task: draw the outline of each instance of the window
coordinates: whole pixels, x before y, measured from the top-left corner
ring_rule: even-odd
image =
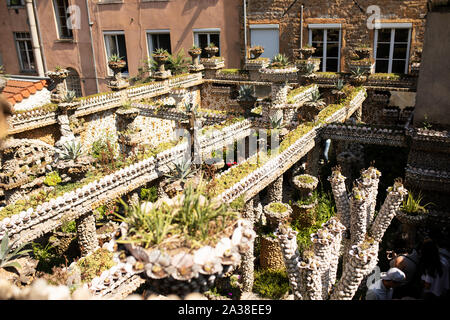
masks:
[[[53,1],[54,5],[55,13],[58,29],[59,37],[61,39],[72,39],[73,35],[72,30],[68,28],[67,23],[69,16],[67,13],[68,4],[68,0],[55,0]]]
[[[214,43],[219,49],[219,50],[216,55],[216,56],[220,56],[220,29],[196,29],[198,30],[194,30],[194,37],[195,45],[196,45],[202,49],[206,47],[211,43]],[[203,50],[201,56],[199,57],[203,58],[206,58],[207,56],[206,52]]]
[[[69,70],[69,74],[66,80],[66,85],[68,90],[73,91],[74,91],[77,97],[82,97],[82,95],[81,84],[79,75],[77,71],[71,68],[67,68],[68,72]]]
[[[320,68],[319,70],[323,72],[340,72],[341,33],[341,29],[340,24],[309,24],[309,44],[317,49],[312,57],[321,58]]]
[[[375,30],[374,42],[375,44],[375,73],[407,73],[408,71],[409,54],[410,48],[411,28],[411,24],[381,24],[381,28]]]
[[[16,45],[19,60],[20,70],[26,72],[35,71],[35,63],[32,46],[30,33],[25,32],[14,33]]]
[[[24,5],[24,0],[7,0],[7,6],[10,7],[23,7]]]
[[[127,65],[120,72],[127,74],[128,72],[128,67],[126,47],[125,38],[124,32],[120,31],[116,32],[104,32],[106,55],[108,61],[109,57],[115,54],[117,55],[127,62]],[[108,74],[111,75],[113,74],[112,70],[108,67]]]
[[[156,30],[152,31],[148,31],[147,34],[147,39],[149,57],[156,49],[164,49],[171,53],[171,49],[170,32],[169,30]]]
[[[250,33],[251,45],[252,47],[260,45],[264,47],[264,52],[261,57],[269,58],[273,57],[279,53],[279,25],[275,24],[258,24],[254,25],[250,25]]]

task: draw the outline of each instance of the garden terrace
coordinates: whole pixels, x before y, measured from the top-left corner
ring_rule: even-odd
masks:
[[[406,147],[407,143],[405,131],[397,128],[379,127],[364,125],[341,124],[333,123],[326,125],[321,132],[322,139],[329,139],[341,141],[348,141],[354,143],[371,144],[400,147]]]

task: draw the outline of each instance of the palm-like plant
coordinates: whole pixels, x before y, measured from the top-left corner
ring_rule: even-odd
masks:
[[[273,57],[271,62],[271,66],[277,68],[283,68],[288,66],[289,64],[289,60],[285,55],[281,54],[278,54]]]
[[[63,145],[63,150],[59,154],[62,160],[77,160],[82,154],[82,150],[81,143],[80,143],[76,141],[70,141],[72,142],[68,142]]]
[[[181,74],[186,72],[188,67],[189,62],[187,58],[185,57],[183,48],[181,50],[176,53],[178,54],[172,55],[169,54],[167,64],[167,68],[172,71],[172,74],[176,75]]]
[[[9,246],[9,237],[7,231],[2,240],[0,246],[0,269],[10,267],[14,268],[17,270],[21,268],[21,266],[16,260],[32,250],[26,249],[28,250],[22,250],[24,245],[20,246],[13,250],[14,243]]]
[[[241,85],[239,89],[239,91],[238,100],[243,101],[254,101],[255,99],[255,98],[253,94],[253,87],[249,85]]]

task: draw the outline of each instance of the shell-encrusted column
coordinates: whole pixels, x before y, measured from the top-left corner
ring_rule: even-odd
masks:
[[[329,293],[336,281],[337,276],[337,272],[339,261],[340,253],[342,245],[342,237],[343,233],[346,229],[344,225],[336,218],[332,216],[323,226],[324,228],[325,226],[333,237],[332,242],[330,245],[330,254],[328,274],[329,274],[329,280],[328,291]]]
[[[298,232],[293,230],[288,226],[281,226],[276,234],[280,243],[287,272],[288,276],[289,283],[293,292],[295,300],[302,300],[302,297],[299,286],[300,284],[300,277],[299,264],[300,258],[298,250],[297,237]]]
[[[326,300],[328,296],[328,290],[330,281],[329,276],[329,272],[331,257],[331,245],[333,241],[333,237],[331,233],[330,234],[326,228],[322,229],[318,229],[317,233],[311,234],[311,238],[313,245],[313,250],[316,261],[318,265],[318,272],[320,276],[321,281],[321,285],[322,299]]]
[[[267,186],[268,202],[280,202],[282,201],[283,193],[283,175],[280,175],[276,180]]]
[[[258,221],[265,222],[265,217],[263,214],[263,207],[261,202],[260,199],[259,192],[253,199],[254,213],[255,221]]]
[[[378,243],[367,241],[357,246],[353,246],[349,253],[349,258],[347,262],[344,266],[343,274],[335,289],[332,293],[330,299],[333,300],[348,300],[352,299],[358,288],[363,278],[371,271],[370,268],[373,264],[373,260],[377,261]]]
[[[364,241],[365,236],[367,227],[367,195],[364,188],[360,184],[352,189],[353,194],[350,200],[351,216],[350,221],[351,243],[352,245],[356,245]]]
[[[316,176],[318,175],[319,171],[319,163],[321,151],[321,150],[317,141],[316,144],[310,151],[307,155],[307,159],[306,172],[311,175]]]
[[[379,180],[381,173],[377,169],[373,167],[369,167],[368,169],[361,172],[361,176],[362,184],[365,185],[368,191],[367,217],[367,224],[368,226],[372,223],[375,210],[376,202],[378,191]]]
[[[272,102],[273,106],[277,106],[286,104],[287,100],[288,90],[289,92],[289,87],[287,82],[279,82],[275,83],[274,81],[271,86]]]
[[[337,215],[339,219],[346,228],[350,228],[350,207],[349,200],[346,189],[345,180],[346,178],[342,175],[339,167],[335,167],[337,168],[333,168],[332,175],[328,179],[330,182],[336,205]]]
[[[241,267],[240,266],[241,274],[242,292],[252,292],[253,285],[254,279],[254,242],[253,240],[249,247],[249,249],[242,254]],[[246,219],[253,228],[255,220],[254,209],[254,203],[253,199],[245,203],[242,216]]]
[[[303,300],[322,300],[322,288],[321,279],[320,275],[318,271],[318,264],[316,260],[312,257],[304,257],[304,260],[299,263],[300,275],[300,290]]]
[[[381,241],[384,234],[389,225],[396,214],[396,213],[400,211],[400,206],[404,198],[407,194],[407,190],[403,186],[403,185],[400,181],[396,181],[393,186],[387,189],[388,194],[380,210],[370,228],[369,235],[376,241]]]
[[[95,251],[99,246],[96,232],[95,217],[91,212],[83,215],[76,220],[76,226],[77,230],[78,242],[80,247],[81,255],[84,256],[91,252]]]

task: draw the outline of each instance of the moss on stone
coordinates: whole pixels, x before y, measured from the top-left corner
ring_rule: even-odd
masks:
[[[255,271],[254,285],[253,291],[259,295],[263,297],[277,300],[282,298],[289,290],[289,283],[286,271],[259,270]]]
[[[307,184],[313,183],[315,182],[314,178],[310,177],[312,176],[306,175],[301,175],[297,177],[296,180],[302,183]]]
[[[287,211],[287,207],[284,204],[276,202],[277,203],[273,203],[269,204],[268,209],[274,212],[279,213],[283,213]]]
[[[80,269],[81,273],[81,278],[82,282],[88,282],[92,281],[95,277],[100,276],[102,272],[107,270],[114,266],[115,264],[113,260],[113,253],[105,249],[102,248],[97,250],[90,255],[84,258],[80,259],[77,263]]]

